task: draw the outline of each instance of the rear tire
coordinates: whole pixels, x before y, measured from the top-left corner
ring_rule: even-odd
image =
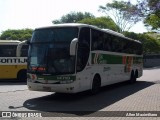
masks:
[[[135,83],[136,81],[136,74],[135,76],[133,69],[131,73],[130,80],[129,79],[130,83]]]
[[[93,95],[97,94],[100,90],[101,86],[101,80],[99,75],[96,75],[93,80],[92,85],[91,94]]]
[[[138,70],[136,70],[135,75],[136,78],[138,78]]]

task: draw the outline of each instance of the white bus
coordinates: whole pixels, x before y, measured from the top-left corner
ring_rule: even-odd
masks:
[[[91,25],[83,24],[76,24],[59,24],[49,27],[38,28],[34,30],[31,40],[29,44],[28,69],[27,78],[28,76],[27,83],[29,89],[35,91],[46,91],[50,92],[71,93],[75,93],[88,90],[91,90],[92,93],[97,93],[102,86],[108,85],[124,81],[129,80],[133,83],[138,77],[142,76],[143,62],[142,64],[143,59],[142,50],[142,45],[139,41],[133,40],[124,36],[119,33],[114,32],[110,30],[104,30]]]
[[[17,56],[16,53],[18,44],[22,42],[19,41],[17,40],[0,40],[0,78],[1,80],[8,79],[17,79],[21,81],[26,80],[27,78],[27,59],[28,49],[28,45],[24,45],[21,50],[21,56]]]

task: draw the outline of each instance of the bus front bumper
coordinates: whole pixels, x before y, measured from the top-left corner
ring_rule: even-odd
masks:
[[[67,93],[76,93],[77,91],[75,87],[75,83],[74,82],[69,84],[48,84],[38,83],[28,82],[27,80],[27,85],[29,90],[35,91],[39,91],[52,92]]]

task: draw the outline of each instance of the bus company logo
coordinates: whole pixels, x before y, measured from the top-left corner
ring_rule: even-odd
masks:
[[[0,62],[1,66],[3,63],[4,65],[7,64],[26,64],[27,62],[27,58],[22,57],[24,58],[18,58],[14,57],[10,58],[2,57],[4,58],[0,58]]]
[[[105,60],[103,54],[95,53],[93,59],[93,64],[106,64],[107,62],[106,58]]]
[[[10,118],[11,116],[11,112],[2,112],[2,117],[5,118]]]

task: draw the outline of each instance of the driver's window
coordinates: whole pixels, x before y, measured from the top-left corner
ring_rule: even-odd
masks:
[[[79,40],[78,45],[78,50],[77,54],[78,52],[77,57],[77,72],[82,71],[85,67],[88,61],[90,48],[90,29],[88,28],[82,28],[80,32]]]

